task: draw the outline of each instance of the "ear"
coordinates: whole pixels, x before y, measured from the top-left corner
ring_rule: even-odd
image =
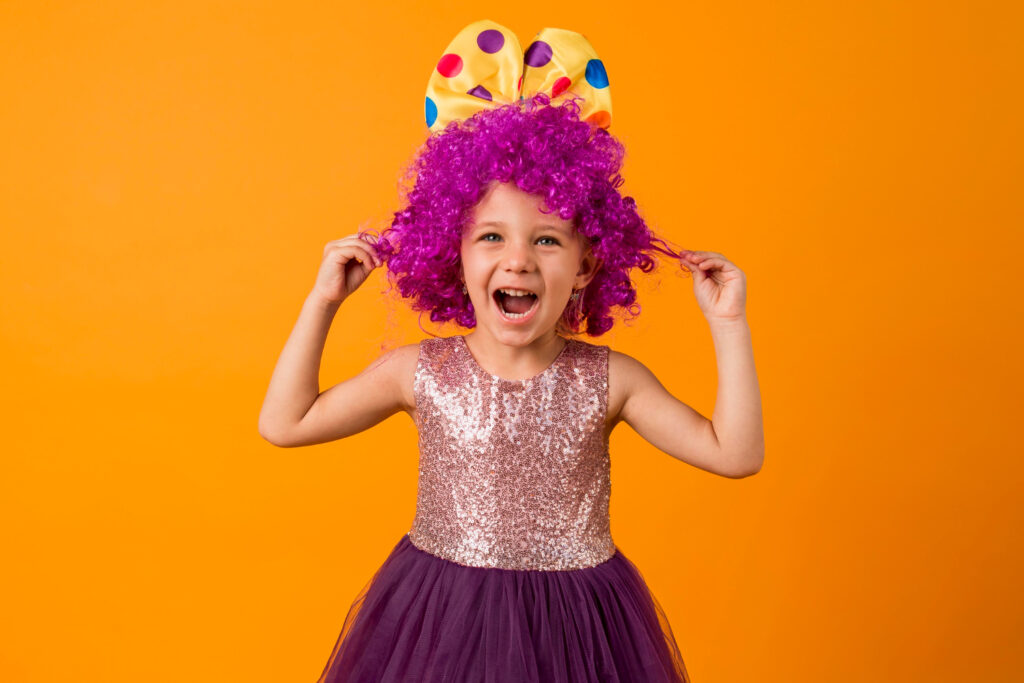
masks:
[[[596,258],[589,246],[581,259],[579,270],[576,275],[575,288],[581,289],[587,286],[593,279],[599,271],[602,264],[602,262]]]

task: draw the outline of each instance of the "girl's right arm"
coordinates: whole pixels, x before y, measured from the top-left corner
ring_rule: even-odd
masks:
[[[319,367],[327,335],[334,317],[344,300],[361,284],[380,262],[372,243],[351,235],[327,244],[314,288],[306,298],[299,317],[279,357],[259,416],[258,431],[263,438],[277,446],[290,447],[321,443],[346,437],[364,430],[409,406],[401,378],[408,374],[410,360],[414,367],[418,345],[407,345],[385,353],[361,373],[321,394],[319,390]]]

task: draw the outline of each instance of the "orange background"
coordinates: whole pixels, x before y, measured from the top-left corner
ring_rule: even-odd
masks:
[[[663,603],[695,683],[861,681],[1010,681],[1022,677],[1021,508],[1020,412],[1022,303],[1016,274],[1021,246],[1021,10],[1015,2],[698,2],[665,13],[662,3],[520,2],[497,12],[475,3],[9,2],[0,3],[0,335],[6,365],[2,409],[0,679],[7,681],[313,681],[321,672],[351,601],[413,521],[416,488],[416,429],[403,413],[343,442],[279,450],[258,437],[257,418],[272,369],[316,274],[324,244],[367,225],[383,227],[397,206],[397,173],[424,138],[423,97],[432,64],[461,26],[488,17],[516,31],[523,45],[544,25],[585,33],[607,66],[614,104],[613,131],[627,144],[626,185],[654,229],[680,247],[720,251],[747,273],[749,318],[763,399],[767,449],[763,471],[742,481],[717,477],[660,453],[624,425],[613,434],[613,535]],[[597,340],[641,359],[675,395],[709,417],[714,407],[717,373],[712,341],[687,279],[667,267],[639,279],[641,318]],[[339,312],[323,358],[322,390],[359,372],[385,347],[421,339],[415,315],[389,295],[380,269]]]

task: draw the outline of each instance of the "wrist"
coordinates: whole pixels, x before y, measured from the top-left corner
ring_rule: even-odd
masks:
[[[717,331],[728,332],[739,330],[746,330],[750,328],[744,314],[739,316],[726,318],[708,318],[709,327],[715,332]]]
[[[343,300],[332,300],[325,297],[313,290],[306,298],[307,303],[317,309],[325,312],[332,313],[338,310]]]

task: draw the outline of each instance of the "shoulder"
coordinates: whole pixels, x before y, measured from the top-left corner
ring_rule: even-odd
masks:
[[[613,371],[621,378],[630,378],[647,369],[639,360],[625,353],[615,350],[609,349],[609,372]]]
[[[416,404],[415,391],[416,373],[421,365],[438,367],[444,364],[457,346],[458,337],[451,336],[447,337],[427,337],[416,343],[403,345],[390,350],[381,355],[379,362],[386,366],[386,373],[388,380],[401,393],[403,409],[415,418],[415,408]]]
[[[431,340],[421,340],[420,342],[402,345],[388,350],[381,354],[375,364],[380,366],[386,379],[401,394],[403,410],[410,411],[416,402],[413,396],[413,382],[422,346]]]
[[[614,374],[614,379],[624,392],[626,397],[635,392],[637,388],[652,383],[660,383],[652,371],[642,362],[628,354],[612,350],[609,357],[609,378]]]
[[[652,380],[657,382],[652,372],[641,362],[628,354],[615,350],[609,349],[608,364],[608,377],[609,391],[608,408],[609,420],[616,423],[623,419],[623,410],[630,395],[635,392],[636,388]]]

